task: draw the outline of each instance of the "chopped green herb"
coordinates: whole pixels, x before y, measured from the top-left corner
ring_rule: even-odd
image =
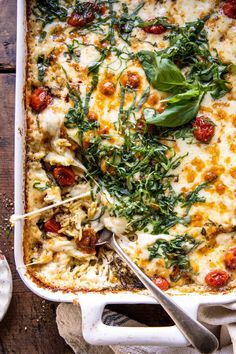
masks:
[[[37,60],[38,74],[38,79],[39,81],[43,81],[44,79],[47,67],[50,65],[51,57],[51,53],[46,59],[44,55],[42,55],[38,56]]]
[[[137,15],[138,13],[144,5],[144,1],[137,5],[137,6],[131,14],[129,14],[129,11],[128,6],[126,3],[122,3],[122,9],[123,11],[119,19],[117,17],[116,22],[116,23],[118,27],[121,38],[128,43],[129,43],[129,38],[134,28],[135,27],[136,27],[138,22],[140,22],[139,18]]]
[[[45,185],[41,184],[41,183],[40,181],[36,181],[33,185],[33,188],[37,189],[39,191],[44,191],[50,187],[50,186],[47,182]]]
[[[36,5],[33,9],[33,12],[37,19],[43,22],[43,26],[54,21],[55,19],[59,19],[61,21],[66,21],[67,17],[67,10],[63,7],[59,5],[59,0],[38,0],[36,1]]]
[[[165,27],[166,29],[170,29],[172,30],[177,27],[169,23],[167,18],[165,17],[157,17],[155,18],[150,20],[144,21],[140,20],[137,26],[138,27],[142,28],[155,25],[161,25]]]
[[[148,100],[150,93],[150,87],[147,87],[143,92],[139,102],[136,108],[137,111],[139,111],[146,102]]]
[[[194,204],[198,202],[205,202],[205,197],[199,196],[199,192],[204,189],[208,187],[209,187],[209,182],[205,182],[205,183],[200,184],[195,190],[190,192],[185,196],[182,206],[182,207],[187,209],[186,210],[185,212],[187,216],[189,212],[193,204]]]
[[[166,267],[169,268],[176,266],[178,266],[180,271],[191,271],[191,268],[189,260],[189,255],[193,249],[197,247],[201,243],[195,239],[191,236],[186,234],[187,235],[177,235],[172,239],[168,241],[164,239],[157,239],[153,245],[148,248],[150,255],[150,260],[157,258],[163,258],[165,262]]]

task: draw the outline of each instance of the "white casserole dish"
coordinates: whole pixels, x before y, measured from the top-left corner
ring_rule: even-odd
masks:
[[[188,342],[176,326],[168,327],[129,327],[112,327],[104,325],[102,321],[102,313],[106,304],[156,304],[155,300],[150,295],[143,295],[133,292],[124,292],[102,294],[97,292],[85,293],[78,293],[54,291],[41,287],[31,280],[24,265],[23,256],[23,221],[17,221],[15,228],[15,240],[14,247],[16,267],[21,278],[28,288],[37,295],[48,300],[59,302],[75,302],[80,304],[82,310],[83,330],[83,334],[86,341],[92,344],[101,345],[113,344],[142,345],[154,345],[180,347],[189,346]],[[25,140],[24,136],[25,126],[24,93],[25,74],[26,48],[25,40],[27,27],[26,24],[26,0],[17,0],[17,62],[16,85],[15,124],[15,215],[24,213],[24,155]],[[175,295],[174,300],[194,318],[196,319],[199,306],[202,304],[214,305],[232,302],[236,300],[236,294],[233,292],[229,294],[210,294],[200,295],[196,293],[185,295]]]

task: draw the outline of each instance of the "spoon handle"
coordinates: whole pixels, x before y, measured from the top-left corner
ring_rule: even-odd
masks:
[[[109,241],[110,245],[127,264],[133,271],[146,288],[150,290],[155,299],[160,303],[169,315],[173,320],[179,329],[185,336],[189,341],[199,352],[204,354],[213,353],[218,347],[218,341],[216,337],[207,329],[197,321],[188,316],[175,302],[152,282],[149,277],[145,275],[143,271],[127,256],[118,244],[113,233],[113,235]]]

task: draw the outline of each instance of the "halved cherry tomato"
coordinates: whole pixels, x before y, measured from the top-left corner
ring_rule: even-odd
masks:
[[[122,82],[123,80],[123,85],[130,88],[136,89],[140,86],[140,82],[141,82],[139,74],[135,72],[127,71],[127,72],[124,76]]]
[[[152,25],[141,28],[147,33],[154,34],[161,34],[166,32],[167,30],[168,29],[164,26],[160,24],[158,25]]]
[[[85,25],[90,22],[86,22],[86,21],[85,17],[81,14],[76,13],[72,13],[70,17],[69,17],[67,22],[70,26],[77,27],[81,27],[85,26]],[[94,19],[94,16],[91,17],[91,23]]]
[[[225,254],[224,260],[225,264],[225,265],[228,269],[232,270],[236,269],[236,247],[232,247],[234,248],[230,248]]]
[[[60,167],[55,167],[53,171],[53,175],[60,185],[64,187],[73,185],[75,182],[75,174],[71,167],[65,166],[58,166]]]
[[[83,27],[88,24],[94,21],[95,17],[95,13],[99,13],[104,14],[106,10],[106,8],[104,5],[100,6],[94,3],[90,2],[84,2],[82,3],[81,4],[81,9],[79,12],[75,12],[71,14],[71,15],[68,19],[68,24],[74,27]]]
[[[114,83],[110,81],[106,81],[102,83],[101,82],[100,89],[103,95],[108,96],[112,96],[115,92],[116,88]]]
[[[193,133],[196,139],[201,142],[206,143],[208,143],[211,139],[213,136],[215,132],[215,127],[212,121],[202,116],[198,117],[197,117],[195,121],[193,123],[193,129],[194,127]]]
[[[156,276],[153,280],[153,283],[162,290],[166,291],[167,290],[168,290],[170,286],[169,282],[164,278],[159,276],[157,278]]]
[[[230,276],[229,275],[226,271],[218,269],[216,270],[211,271],[206,275],[205,280],[205,282],[210,286],[214,288],[219,288],[225,286],[229,280]]]
[[[223,6],[223,10],[224,14],[230,18],[236,19],[236,1],[234,0],[228,0],[228,2],[227,0]]]
[[[34,110],[39,113],[40,112],[44,110],[50,104],[52,100],[52,98],[47,89],[43,88],[44,87],[41,87],[37,88],[32,92],[30,100],[30,105],[33,109]]]
[[[84,228],[82,232],[82,238],[79,240],[78,238],[76,241],[77,248],[81,251],[85,253],[93,253],[95,252],[95,248],[98,238],[96,231],[92,228]]]
[[[53,218],[49,220],[44,223],[44,227],[45,231],[54,233],[58,233],[58,232],[61,228],[61,226],[59,222],[58,222]]]

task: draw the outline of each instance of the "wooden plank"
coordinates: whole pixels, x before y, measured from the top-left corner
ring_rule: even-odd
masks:
[[[16,11],[17,7],[16,4],[16,0],[0,0],[0,6],[1,10],[0,17],[0,71],[4,71],[7,72],[15,70],[15,60],[16,44],[15,46],[16,40]]]
[[[7,240],[5,230],[8,226],[8,221],[13,209],[13,149],[14,115],[14,90],[15,74],[0,74],[0,132],[0,162],[1,166],[0,175],[0,206],[1,210],[0,223],[1,236],[0,239],[0,248],[6,256],[11,267],[14,281],[14,290],[11,304],[7,314],[0,325],[0,353],[19,354],[69,354],[73,353],[60,336],[57,330],[55,319],[55,312],[57,304],[43,300],[32,293],[25,287],[19,277],[14,265],[13,246],[13,237],[12,232]]]

